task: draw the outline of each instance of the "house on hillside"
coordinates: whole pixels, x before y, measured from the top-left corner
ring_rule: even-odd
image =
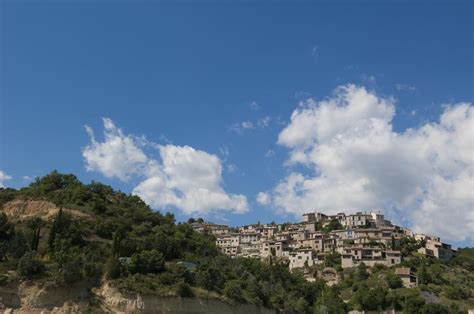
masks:
[[[417,277],[411,269],[407,267],[400,267],[395,269],[395,275],[399,276],[401,279],[405,288],[413,288],[418,286],[418,279]]]

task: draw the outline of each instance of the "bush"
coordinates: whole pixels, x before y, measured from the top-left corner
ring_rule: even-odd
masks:
[[[458,286],[448,286],[445,291],[446,295],[449,299],[456,300],[465,300],[469,298],[470,296],[469,290],[467,289],[463,289],[462,287]]]
[[[181,281],[181,282],[178,283],[176,288],[177,294],[181,297],[194,297],[194,293],[190,286],[186,283]]]
[[[83,279],[83,260],[81,255],[76,253],[68,252],[61,252],[55,254],[55,260],[57,264],[57,268],[54,274],[54,280],[57,285],[61,286],[65,286],[73,283]]]
[[[430,314],[434,313],[439,314],[447,314],[449,313],[449,309],[445,306],[441,304],[438,304],[433,303],[429,304],[425,304],[421,309],[420,313],[425,314]]]
[[[402,288],[403,287],[403,283],[400,277],[391,272],[389,272],[386,277],[386,279],[388,286],[392,289]]]
[[[243,302],[245,301],[242,296],[243,289],[242,288],[242,282],[239,280],[230,280],[225,284],[224,289],[223,291],[225,296],[226,296],[230,299],[237,302]]]
[[[217,291],[221,289],[225,283],[225,279],[222,274],[220,270],[214,267],[210,267],[208,268],[199,270],[196,275],[196,281],[197,285],[202,287],[208,290],[213,290]]]
[[[369,287],[364,284],[357,289],[354,295],[353,301],[357,307],[361,310],[367,310],[372,311],[381,310],[385,308],[387,303],[386,300],[386,293],[382,287],[377,286],[373,287]]]
[[[458,265],[470,271],[474,271],[474,248],[462,248],[461,250],[460,248],[456,256],[452,261],[452,264]]]
[[[10,245],[9,249],[10,251],[10,255],[15,258],[21,258],[29,249],[28,244],[26,239],[22,233],[16,233],[12,241],[10,241]]]
[[[22,278],[29,279],[31,279],[37,275],[41,274],[44,270],[44,264],[39,260],[35,258],[35,253],[33,252],[28,252],[23,255],[19,261],[18,266],[18,272]]]
[[[117,257],[113,256],[110,256],[105,266],[105,272],[107,279],[115,279],[120,277],[121,273],[121,266],[120,262]]]
[[[164,271],[165,267],[164,262],[164,258],[162,254],[155,249],[148,251],[141,251],[143,252],[133,254],[131,258],[130,263],[128,267],[129,271],[133,274],[138,273],[142,274],[155,273],[159,273]]]

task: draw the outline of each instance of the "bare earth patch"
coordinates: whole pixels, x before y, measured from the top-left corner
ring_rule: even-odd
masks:
[[[30,200],[18,199],[9,202],[3,205],[1,209],[9,216],[24,219],[28,218],[39,217],[43,219],[50,219],[54,217],[57,213],[59,211],[59,207],[55,204],[51,202],[40,200]],[[88,214],[84,213],[78,210],[63,208],[63,211],[69,213],[75,217],[84,218],[93,218]]]

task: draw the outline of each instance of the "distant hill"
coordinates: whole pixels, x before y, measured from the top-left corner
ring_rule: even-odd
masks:
[[[95,182],[83,184],[73,174],[61,174],[54,171],[22,189],[0,189],[0,305],[26,312],[45,310],[60,312],[170,312],[187,312],[218,313],[231,312],[342,313],[352,310],[376,311],[390,309],[412,313],[459,313],[474,307],[474,248],[461,249],[452,261],[445,263],[409,254],[401,264],[414,270],[422,281],[419,287],[410,289],[403,288],[393,269],[385,267],[342,269],[328,258],[329,265],[341,279],[338,284],[329,287],[323,278],[308,283],[301,272],[290,272],[284,262],[272,260],[267,264],[255,259],[230,258],[220,253],[215,244],[215,237],[210,234],[195,232],[189,223],[176,223],[173,214],[153,211],[139,197],[113,190],[110,186]],[[323,273],[316,266],[313,271]]]

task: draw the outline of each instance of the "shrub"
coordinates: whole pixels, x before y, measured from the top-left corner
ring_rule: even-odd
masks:
[[[133,274],[138,273],[144,274],[153,273],[158,273],[162,272],[165,268],[164,263],[164,258],[162,254],[155,249],[148,251],[141,251],[143,252],[133,254],[131,258],[130,263],[128,267],[129,271]]]
[[[463,288],[459,286],[448,286],[445,291],[446,295],[449,299],[456,300],[465,300],[469,298],[470,296],[469,290]]]
[[[438,304],[433,303],[429,304],[425,304],[421,309],[420,313],[425,314],[430,314],[434,313],[441,314],[447,314],[449,313],[449,309],[445,306],[441,304]]]
[[[243,290],[242,289],[242,282],[239,280],[230,280],[225,284],[224,289],[224,295],[228,297],[230,299],[237,302],[244,302],[242,295]]]
[[[403,283],[400,277],[391,272],[389,272],[386,277],[386,279],[388,286],[392,289],[402,288],[403,287]]]
[[[120,262],[116,256],[110,256],[107,261],[106,265],[105,266],[105,271],[107,279],[115,279],[120,277],[121,273],[121,266]]]
[[[44,264],[39,260],[35,258],[35,253],[33,252],[28,252],[23,255],[19,261],[18,266],[18,272],[22,278],[28,279],[32,279],[35,276],[41,274],[44,270]]]
[[[181,281],[177,284],[176,289],[177,292],[180,297],[194,297],[194,293],[190,286],[186,283]]]

